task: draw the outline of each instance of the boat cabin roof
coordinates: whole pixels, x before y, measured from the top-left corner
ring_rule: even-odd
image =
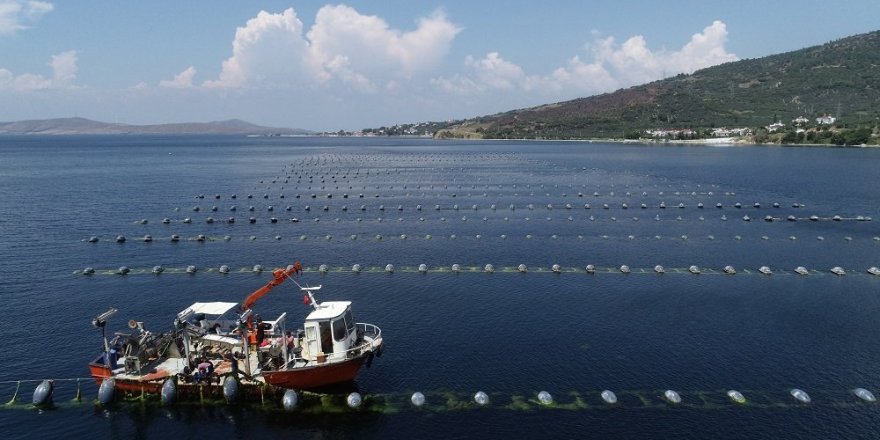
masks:
[[[313,311],[306,317],[306,321],[322,320],[331,319],[340,316],[350,307],[351,303],[350,301],[327,301],[319,304],[319,308]]]

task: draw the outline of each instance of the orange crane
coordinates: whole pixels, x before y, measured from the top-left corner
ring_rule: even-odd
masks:
[[[273,279],[269,281],[266,285],[253,292],[243,301],[241,306],[242,310],[249,310],[253,304],[268,293],[275,287],[281,284],[292,275],[301,272],[302,268],[301,264],[298,261],[286,268],[278,268],[273,271]]]

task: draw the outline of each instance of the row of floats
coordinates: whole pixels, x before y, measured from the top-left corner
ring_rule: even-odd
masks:
[[[656,265],[651,269],[639,268],[633,269],[626,265],[622,265],[617,268],[599,268],[589,263],[584,269],[570,268],[563,267],[558,264],[553,264],[548,271],[555,274],[567,273],[584,272],[588,274],[605,273],[619,273],[623,274],[640,273],[649,273],[664,274],[668,273],[713,274],[719,273],[729,275],[734,275],[738,273],[737,269],[730,265],[724,266],[720,271],[709,268],[701,268],[693,264],[687,268],[666,268],[661,265]],[[406,267],[401,271],[422,273],[435,272],[449,272],[454,273],[482,271],[486,273],[503,272],[529,273],[529,269],[524,263],[514,267],[497,268],[491,264],[487,264],[482,267],[464,267],[458,264],[454,264],[449,267],[444,266],[432,268],[425,264],[420,264],[416,268]],[[149,270],[141,269],[134,271],[126,265],[114,270],[101,270],[102,274],[127,275],[133,273],[151,273],[157,275],[167,272],[178,273],[196,274],[199,270],[197,266],[191,264],[184,269],[177,268],[167,269],[158,264]],[[234,270],[227,265],[221,265],[218,269],[208,268],[207,272],[217,272],[221,274],[228,274],[234,272],[243,273],[247,272],[260,274],[266,269],[261,265],[257,264],[250,268],[242,268]],[[382,268],[376,268],[364,267],[359,264],[354,264],[350,269],[351,273],[372,272],[394,273],[399,270],[392,264],[388,264]],[[324,263],[316,268],[304,268],[305,272],[314,271],[324,274],[331,272],[344,272],[345,268],[332,268]],[[854,270],[846,270],[839,266],[834,266],[827,272],[839,276],[860,273]],[[790,273],[786,271],[773,270],[768,266],[760,266],[756,272],[763,275],[781,274]],[[803,266],[798,266],[792,272],[803,276],[823,272],[808,269]],[[93,275],[99,272],[90,266],[77,273],[84,275]],[[873,266],[865,270],[869,275],[880,276],[880,268]],[[543,268],[539,268],[534,272],[549,272]],[[748,274],[754,273],[747,269],[742,272]]]
[[[528,203],[517,208],[517,205],[512,203],[504,206],[495,203],[484,206],[472,203],[470,207],[459,204],[444,205],[440,204],[434,204],[433,209],[437,211],[444,210],[472,210],[477,211],[481,209],[497,210],[502,209],[513,211],[517,209],[524,209],[533,210],[542,208],[547,210],[560,209],[572,210],[579,207],[571,203],[557,204],[550,203],[542,204]],[[644,209],[655,208],[643,202],[637,206],[623,203],[618,206],[607,203],[598,204],[584,203],[581,208],[588,210],[595,208],[609,210],[613,208],[625,210],[632,208]],[[409,209],[402,204],[395,206],[387,206],[388,210],[395,209],[400,212],[411,209],[418,212],[429,208],[419,203]],[[361,204],[358,208],[352,207],[351,210],[367,211],[369,209],[376,209],[380,211],[386,211],[386,206],[382,203],[372,208],[365,204]],[[688,207],[684,202],[669,205],[661,201],[656,207],[660,209],[674,208],[683,209]],[[283,209],[287,211],[301,210],[308,212],[312,211],[312,206],[307,204],[297,207],[287,204]],[[273,205],[259,207],[269,212],[273,212],[282,208]],[[219,206],[214,205],[209,208],[204,208],[205,211],[220,212]],[[254,205],[248,205],[247,208],[240,208],[255,213],[258,207]],[[231,212],[236,212],[240,209],[237,205],[232,205],[225,209]],[[204,209],[199,205],[191,207],[192,212],[200,212]],[[348,205],[343,205],[336,209],[346,212],[350,209]],[[323,205],[320,209],[327,212],[331,209],[331,205]],[[805,204],[795,203],[792,208],[804,208]],[[705,205],[701,202],[696,204],[697,209],[703,209]],[[718,203],[714,206],[718,209],[724,209],[724,204]],[[742,205],[738,202],[731,206],[741,209]],[[809,216],[810,219],[820,220],[817,216]],[[773,203],[774,208],[780,208],[779,203]],[[760,203],[755,203],[754,208],[760,208]],[[349,198],[346,193],[343,198]],[[363,193],[358,196],[363,199]],[[175,211],[181,211],[178,206]],[[374,197],[379,198],[378,193]],[[457,197],[454,193],[451,197]]]
[[[179,234],[173,234],[166,239],[171,242],[190,241],[195,242],[232,241],[234,236],[226,235],[221,237],[202,234],[182,238]],[[147,234],[137,240],[148,243],[154,242],[154,236]],[[101,239],[97,236],[91,236],[83,241],[90,243],[98,243]],[[128,239],[123,235],[117,235],[114,239],[116,243],[125,243]],[[406,241],[411,238],[408,234],[402,234],[390,237]],[[684,234],[679,236],[666,238],[686,241],[692,238]],[[377,241],[381,241],[389,237],[377,233],[373,238]],[[333,240],[334,236],[330,234],[316,238],[328,241]],[[604,234],[596,237],[605,240],[617,238]],[[357,234],[351,234],[348,238],[352,241],[356,240],[361,236]],[[527,234],[521,237],[530,240],[537,237],[531,234]],[[642,237],[657,240],[664,239],[660,234],[652,237]],[[255,235],[247,236],[248,241],[255,241],[259,238]],[[853,236],[844,236],[843,240],[847,242],[853,241]],[[502,233],[498,238],[505,240],[512,237]],[[639,237],[627,234],[626,239],[632,241]],[[712,241],[717,240],[715,235],[707,235],[706,239]],[[309,239],[309,235],[300,235],[299,240],[304,241]],[[743,240],[742,235],[736,235],[731,238],[737,241]],[[432,234],[427,234],[422,238],[429,240],[435,238]],[[485,238],[482,234],[477,234],[472,237],[477,240]],[[560,235],[552,234],[548,237],[555,240],[560,239]],[[583,235],[576,235],[576,240],[582,240],[589,238]],[[790,241],[797,241],[797,237],[792,235],[785,238]],[[772,240],[769,236],[763,235],[759,238],[764,241]],[[452,240],[459,238],[457,234],[452,234],[447,237]],[[283,239],[282,235],[276,235],[272,237],[275,241]],[[880,243],[880,236],[873,236],[872,241]],[[816,236],[816,241],[825,241],[825,236]]]
[[[227,376],[221,385],[202,385],[209,390],[202,389],[199,394],[202,400],[206,394],[212,396],[220,394],[227,404],[235,404],[245,399],[234,377]],[[38,408],[52,408],[54,404],[55,381],[47,379],[41,381],[33,392],[32,405]],[[282,408],[287,411],[294,411],[299,407],[304,396],[292,389],[261,392],[260,397],[264,404],[266,395],[274,396],[281,395],[280,402]],[[181,397],[174,379],[169,379],[163,384],[160,396],[161,404],[167,406],[175,404]],[[98,389],[97,402],[106,406],[113,404],[118,399],[111,378],[103,382]],[[801,404],[810,404],[813,400],[806,391],[798,388],[792,388],[787,391],[795,402]],[[685,403],[680,393],[671,389],[666,389],[660,397],[669,405],[680,405]],[[876,403],[876,396],[870,391],[862,387],[853,389],[849,392],[864,403]],[[544,406],[552,406],[557,404],[550,392],[543,390],[535,394],[531,401]],[[345,396],[345,404],[352,409],[359,409],[366,399],[359,392],[351,392]],[[733,389],[725,390],[725,395],[730,402],[742,405],[750,404],[745,394]],[[409,402],[415,407],[431,406],[424,392],[416,391],[409,396]],[[478,391],[472,395],[473,403],[481,407],[488,406],[492,403],[489,394],[483,391]],[[606,389],[600,392],[599,396],[604,403],[610,405],[618,405],[620,402],[615,392]],[[15,394],[6,406],[17,404],[17,397],[21,384],[19,380]],[[74,401],[82,401],[82,395],[77,381],[77,392]],[[450,397],[446,396],[442,401],[448,401]],[[312,397],[310,392],[308,398]]]

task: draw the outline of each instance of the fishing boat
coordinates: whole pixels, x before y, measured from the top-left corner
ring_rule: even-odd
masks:
[[[128,322],[129,332],[117,332],[110,338],[106,333],[107,322],[118,310],[112,308],[94,318],[92,324],[102,330],[103,350],[89,365],[91,375],[101,387],[98,400],[111,400],[114,392],[162,395],[163,402],[169,393],[171,398],[193,396],[222,396],[228,400],[239,395],[260,395],[274,389],[314,390],[330,385],[354,380],[363,365],[371,366],[374,356],[382,356],[383,342],[380,328],[372,324],[354,322],[351,301],[316,301],[315,296],[322,286],[311,287],[302,285],[293,278],[302,272],[301,264],[296,264],[274,270],[272,280],[246,297],[242,303],[224,302],[196,302],[177,314],[170,330],[157,334],[145,328],[143,322],[132,320]],[[288,331],[286,326],[287,312],[283,313],[273,320],[263,320],[252,308],[258,300],[288,279],[293,281],[303,294],[303,302],[312,309],[305,318],[302,328]]]

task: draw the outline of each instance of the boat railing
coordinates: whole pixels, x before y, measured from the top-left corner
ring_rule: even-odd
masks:
[[[337,359],[341,360],[359,356],[365,352],[373,351],[378,348],[381,343],[381,329],[376,325],[365,323],[356,323],[355,327],[358,337],[354,346],[344,352],[331,354],[331,359]]]

